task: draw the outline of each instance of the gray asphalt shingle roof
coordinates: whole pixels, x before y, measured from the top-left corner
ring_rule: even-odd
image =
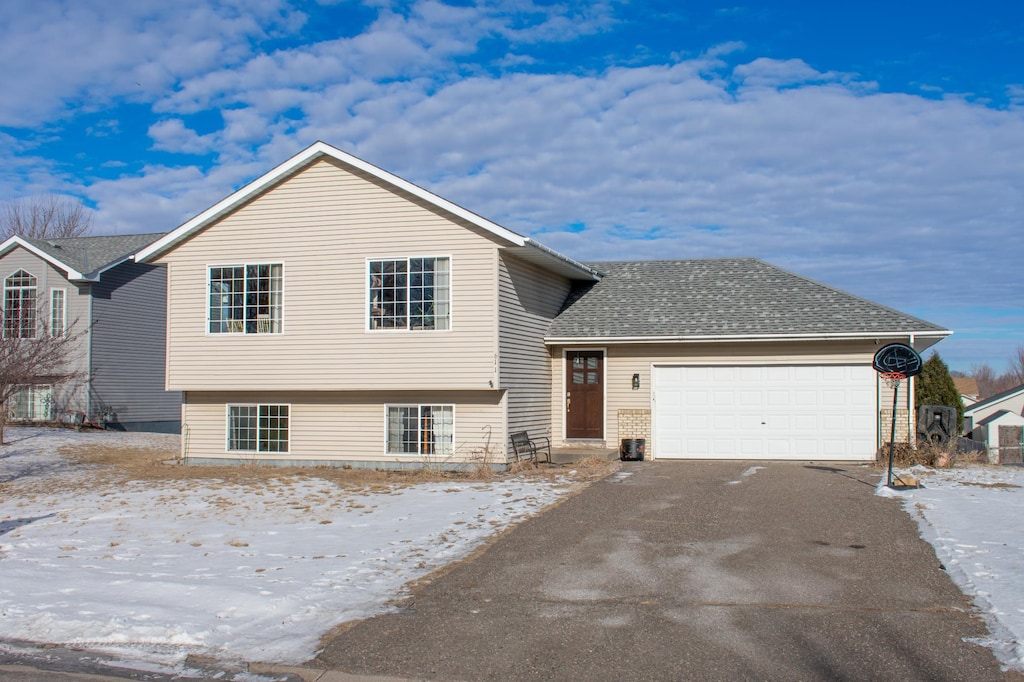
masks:
[[[579,284],[548,329],[548,339],[583,338],[697,337],[934,332],[946,332],[944,328],[800,276],[754,258],[732,258],[728,259],[586,263],[605,275],[595,284]]]
[[[55,259],[84,274],[88,274],[100,271],[129,257],[144,247],[162,237],[166,233],[148,233],[144,234],[97,236],[51,239],[24,239],[31,245]]]

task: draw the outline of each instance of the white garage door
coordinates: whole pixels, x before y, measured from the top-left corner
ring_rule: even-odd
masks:
[[[652,454],[658,458],[842,460],[872,460],[876,450],[876,374],[869,365],[773,365],[769,366],[728,366],[654,367],[653,376],[655,430]]]

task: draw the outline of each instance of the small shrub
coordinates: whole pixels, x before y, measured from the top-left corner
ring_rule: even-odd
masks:
[[[920,465],[932,468],[945,468],[953,465],[955,456],[955,444],[939,445],[928,443],[921,443],[915,446],[908,443],[896,443],[893,455],[893,466],[904,468]],[[888,442],[878,450],[878,463],[887,467],[890,448]],[[959,460],[956,463],[967,463]]]
[[[521,460],[511,464],[508,470],[512,474],[517,474],[529,472],[532,472],[538,469],[538,464],[532,460]]]

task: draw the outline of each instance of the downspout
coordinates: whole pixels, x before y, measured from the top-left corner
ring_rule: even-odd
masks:
[[[86,375],[85,386],[86,406],[85,419],[90,421],[93,413],[92,409],[93,395],[92,386],[93,376],[92,371],[93,349],[94,289],[94,285],[91,283],[86,285],[88,293],[88,302],[87,325],[85,332],[87,336],[86,353]],[[69,302],[65,300],[65,310]]]

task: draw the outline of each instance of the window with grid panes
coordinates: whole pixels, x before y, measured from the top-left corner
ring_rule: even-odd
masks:
[[[218,266],[209,268],[209,333],[261,334],[281,332],[283,279],[281,264],[246,264],[244,265]]]
[[[257,405],[229,405],[228,410],[228,451],[287,453],[289,448],[289,405],[259,404]]]
[[[453,451],[453,431],[454,407],[450,405],[396,405],[387,407],[387,450],[389,454],[451,455]]]
[[[51,289],[50,294],[50,314],[51,318],[50,329],[51,336],[56,337],[63,335],[66,327],[66,289]]]
[[[440,257],[373,260],[369,262],[369,328],[377,329],[446,330],[450,328],[450,259]]]
[[[37,280],[33,275],[23,270],[19,270],[4,280],[4,336],[10,338],[35,338],[37,293]]]

